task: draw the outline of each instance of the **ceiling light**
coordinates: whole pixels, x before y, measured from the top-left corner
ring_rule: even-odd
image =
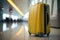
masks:
[[[6,0],[18,11],[20,15],[24,16],[24,15],[20,9],[16,6],[12,0]]]

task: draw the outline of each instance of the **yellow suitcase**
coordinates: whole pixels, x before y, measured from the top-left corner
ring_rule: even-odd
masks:
[[[50,30],[49,17],[49,5],[47,4],[41,3],[37,3],[39,4],[32,5],[29,10],[29,14],[28,25],[28,31],[30,35],[33,34],[37,35],[42,36],[46,34],[48,36],[49,36]]]

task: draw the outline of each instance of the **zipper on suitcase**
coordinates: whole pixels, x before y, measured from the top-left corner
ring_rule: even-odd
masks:
[[[49,14],[48,10],[49,12],[48,8],[50,8],[48,6],[44,4],[44,34],[48,33],[47,32],[46,27],[48,26],[49,20],[49,15],[48,12]]]
[[[47,9],[46,11],[47,7],[44,3],[44,34],[46,34],[46,25],[47,27],[46,22],[46,18],[47,20],[46,16],[47,12],[46,14]]]

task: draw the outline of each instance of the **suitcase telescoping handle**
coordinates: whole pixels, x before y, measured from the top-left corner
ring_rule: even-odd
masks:
[[[41,3],[39,2],[43,3],[45,1],[43,0],[37,0],[37,2],[37,3]],[[34,0],[34,5],[36,1],[36,0]],[[47,2],[47,1],[46,0],[46,2]]]
[[[41,2],[42,4],[44,0],[38,0],[38,4],[39,3]]]

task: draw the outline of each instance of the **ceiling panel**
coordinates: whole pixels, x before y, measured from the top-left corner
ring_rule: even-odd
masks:
[[[28,9],[28,0],[12,0],[15,4],[24,14],[27,13]]]

